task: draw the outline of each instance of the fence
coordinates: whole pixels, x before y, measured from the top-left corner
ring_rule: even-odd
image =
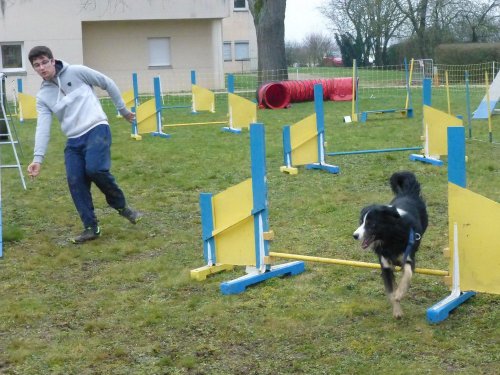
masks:
[[[433,105],[440,109],[465,116],[466,100],[466,91],[465,72],[468,72],[471,110],[475,110],[500,68],[499,62],[491,62],[469,65],[453,65],[435,64],[429,58],[410,61],[410,84],[411,92],[416,94],[415,108],[417,108],[423,78],[433,78]],[[402,62],[401,65],[358,67],[358,93],[360,106],[364,108],[379,107],[389,100],[404,101],[406,96],[406,76],[405,67]],[[191,84],[190,71],[174,75],[163,72],[160,77],[163,105],[182,106],[189,106],[191,102]],[[351,67],[293,67],[286,72],[282,71],[266,72],[265,76],[281,80],[284,75],[288,74],[288,80],[304,80],[349,77],[354,75]],[[258,88],[258,75],[256,71],[244,71],[243,65],[241,72],[233,73],[235,94],[255,101]],[[199,71],[197,75],[197,84],[214,91],[217,102],[221,103],[221,108],[227,107],[227,75],[223,77],[216,76],[207,71]],[[139,77],[140,104],[153,96],[148,77]],[[124,73],[117,82],[122,92],[132,88],[132,72]],[[16,89],[16,81],[10,78],[7,82],[7,93],[15,94]],[[112,111],[112,103],[103,96],[103,103],[106,109]],[[489,81],[485,82],[485,72],[488,72]],[[104,92],[98,91],[99,96]]]

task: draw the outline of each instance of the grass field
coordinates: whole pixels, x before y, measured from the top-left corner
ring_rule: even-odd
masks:
[[[144,220],[134,227],[108,207],[100,193],[95,191],[95,204],[103,232],[102,238],[81,246],[71,245],[66,239],[82,230],[66,186],[63,159],[64,137],[54,123],[51,144],[40,176],[23,191],[16,171],[2,171],[2,192],[4,255],[0,262],[0,374],[417,374],[496,374],[500,373],[500,297],[481,293],[455,311],[447,321],[438,325],[427,324],[425,310],[448,294],[448,290],[438,277],[415,275],[407,298],[401,303],[406,316],[400,321],[393,320],[378,271],[308,263],[304,274],[295,277],[270,280],[236,296],[223,296],[219,291],[219,283],[245,274],[243,269],[216,275],[201,283],[191,280],[188,271],[203,265],[199,201],[199,192],[219,192],[250,176],[249,134],[224,134],[217,125],[169,128],[172,138],[167,140],[145,136],[141,142],[130,140],[130,126],[109,112],[114,137],[112,170],[132,206],[145,212]],[[385,203],[392,198],[387,181],[392,172],[411,169],[421,181],[429,210],[430,224],[418,254],[417,267],[448,269],[441,252],[447,245],[447,169],[408,161],[408,152],[331,157],[326,160],[342,168],[339,175],[301,169],[297,176],[279,174],[282,158],[281,126],[294,123],[313,112],[313,103],[300,103],[287,110],[259,110],[257,119],[265,124],[269,199],[270,228],[276,233],[271,251],[374,262],[374,254],[362,251],[352,238],[361,206],[375,202]],[[341,119],[351,111],[351,103],[325,103],[327,151],[416,146],[421,145],[421,99],[414,95],[415,118],[407,120],[394,115],[373,118],[365,124],[344,124]],[[499,202],[500,198],[500,146],[488,143],[486,122],[476,122],[472,133],[481,141],[467,141],[467,175],[469,188]],[[165,114],[168,123],[224,120],[225,103],[219,103],[217,115],[189,115],[187,110],[173,110]],[[34,121],[16,127],[24,150],[23,167],[30,163],[34,136]],[[2,163],[6,163],[12,150],[2,147]],[[392,98],[379,105],[396,106]],[[495,118],[494,129],[500,129],[500,119]],[[446,101],[435,99],[442,110]]]

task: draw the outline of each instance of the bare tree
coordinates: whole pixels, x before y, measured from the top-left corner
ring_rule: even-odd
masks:
[[[365,0],[369,23],[369,28],[372,40],[371,42],[374,60],[375,65],[383,65],[387,64],[387,54],[388,46],[394,36],[400,36],[399,32],[406,21],[407,17],[396,9],[396,6],[390,0]]]
[[[332,23],[332,28],[340,38],[340,36],[350,34],[355,41],[357,45],[362,47],[361,59],[360,63],[364,64],[368,63],[368,59],[373,55],[376,65],[386,64],[387,58],[387,48],[392,38],[396,36],[400,36],[399,33],[407,17],[399,11],[394,3],[390,0],[330,0],[321,8],[322,12]]]
[[[286,0],[248,0],[249,8],[253,17],[257,35],[258,63],[258,81],[259,85],[268,81],[288,79],[288,75],[286,59],[284,33],[285,29],[284,24],[286,5]]]
[[[426,40],[426,30],[428,23],[428,18],[431,7],[432,0],[392,0],[397,9],[408,19],[412,27],[412,31],[416,36],[418,47],[421,57],[430,57],[431,50]]]
[[[321,8],[322,13],[332,22],[332,29],[336,34],[341,35],[350,34],[356,42],[357,47],[362,49],[360,56],[356,56],[360,65],[364,65],[368,64],[372,45],[370,28],[369,27],[369,18],[367,12],[366,5],[364,0],[328,0],[325,5]]]
[[[317,65],[322,62],[323,58],[331,54],[333,49],[333,45],[332,40],[322,34],[318,33],[312,33],[305,36],[303,44],[309,65]]]
[[[307,56],[307,52],[304,47],[304,46],[301,42],[293,41],[289,41],[285,43],[286,57],[287,61],[287,65],[290,66],[297,64],[300,66],[306,64],[308,60]]]
[[[500,18],[500,0],[491,0],[488,2],[478,2],[474,1],[469,3],[469,5],[464,9],[463,18],[463,23],[468,27],[468,38],[470,42],[475,42],[488,41],[493,35],[493,38],[498,37],[498,30],[499,26],[498,21]]]

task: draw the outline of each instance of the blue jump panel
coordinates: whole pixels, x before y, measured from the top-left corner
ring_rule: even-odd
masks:
[[[409,160],[412,161],[418,161],[437,166],[441,166],[444,164],[443,161],[437,159],[429,158],[419,154],[412,154],[409,156]]]
[[[238,134],[241,134],[242,132],[242,130],[238,128],[224,127],[220,129],[222,130],[220,131],[226,132]]]
[[[307,170],[314,169],[322,170],[333,174],[337,174],[340,172],[340,168],[337,166],[327,164],[319,163],[315,163],[313,164],[307,164],[306,167]]]
[[[476,292],[472,291],[462,293],[454,299],[446,302],[444,300],[438,303],[431,307],[427,311],[427,320],[431,323],[438,323],[443,321],[447,319],[450,312],[475,295],[476,295]]]
[[[289,276],[297,275],[305,271],[305,264],[301,261],[297,261],[271,267],[271,269],[263,273],[246,275],[231,281],[221,283],[220,288],[222,294],[227,295],[243,293],[247,287],[256,284],[274,277]]]

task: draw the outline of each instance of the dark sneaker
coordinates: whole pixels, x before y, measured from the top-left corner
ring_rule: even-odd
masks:
[[[133,209],[129,207],[125,207],[125,208],[118,210],[119,214],[129,220],[132,224],[136,224],[142,218],[143,214],[140,212]]]
[[[93,240],[101,236],[101,231],[99,226],[95,227],[89,227],[84,230],[80,235],[69,240],[75,244],[79,244],[87,242]]]

